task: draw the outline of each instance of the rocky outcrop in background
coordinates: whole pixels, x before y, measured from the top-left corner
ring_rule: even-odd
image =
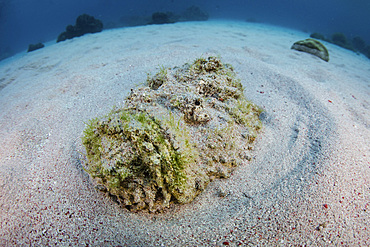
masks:
[[[103,29],[103,24],[100,20],[96,19],[92,16],[86,14],[82,14],[76,19],[76,23],[73,27],[73,25],[69,25],[66,27],[66,31],[61,33],[58,37],[57,42],[65,41],[65,40],[74,38],[75,37],[79,37],[85,34],[90,33],[94,33],[101,32]]]

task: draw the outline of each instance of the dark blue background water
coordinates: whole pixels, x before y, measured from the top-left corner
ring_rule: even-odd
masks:
[[[92,15],[101,20],[104,24],[117,22],[129,16],[148,16],[157,11],[171,11],[175,13],[180,13],[192,5],[198,6],[203,10],[209,13],[211,19],[216,18],[222,18],[243,20],[252,19],[256,21],[294,28],[310,32],[319,32],[329,35],[335,32],[343,32],[349,38],[360,36],[370,45],[370,0],[196,0],[114,0],[0,0],[0,58],[27,49],[28,44],[53,40],[63,31],[68,24],[74,24],[78,15],[85,13]]]

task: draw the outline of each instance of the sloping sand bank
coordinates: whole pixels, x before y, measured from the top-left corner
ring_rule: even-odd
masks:
[[[120,246],[201,246],[244,245],[263,246],[267,245],[364,246],[370,242],[370,70],[370,60],[325,42],[331,56],[329,63],[311,55],[289,49],[295,41],[307,38],[309,34],[263,25],[238,22],[202,22],[140,27],[111,30],[51,45],[34,52],[3,61],[0,67],[0,246],[25,245]],[[115,105],[121,105],[131,88],[145,82],[148,72],[154,74],[160,66],[173,67],[210,55],[220,55],[223,62],[232,64],[244,86],[246,97],[266,110],[262,116],[264,127],[257,140],[252,161],[236,169],[231,178],[212,182],[204,192],[190,204],[173,207],[163,214],[131,213],[123,209],[94,189],[94,185],[82,167],[84,150],[80,139],[87,120],[107,113]],[[226,192],[226,197],[219,197],[218,192],[220,188]]]

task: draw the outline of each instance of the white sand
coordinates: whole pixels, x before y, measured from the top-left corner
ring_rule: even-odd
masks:
[[[364,246],[370,242],[370,72],[370,60],[347,50],[325,43],[330,53],[329,63],[311,55],[289,49],[294,42],[308,37],[307,33],[257,24],[237,22],[202,22],[140,27],[110,30],[47,46],[40,50],[0,62],[0,216],[0,246],[28,245],[99,246],[214,246],[231,245],[274,246],[279,245],[342,246]],[[257,141],[253,161],[235,170],[231,178],[214,181],[193,203],[173,207],[164,214],[130,213],[94,189],[94,185],[82,167],[84,149],[80,139],[87,120],[106,113],[115,105],[121,105],[131,88],[139,85],[146,80],[147,72],[154,74],[161,65],[171,67],[180,66],[199,57],[220,54],[222,61],[232,64],[242,81],[247,97],[265,109],[264,128]],[[220,186],[229,194],[223,198],[216,195]]]

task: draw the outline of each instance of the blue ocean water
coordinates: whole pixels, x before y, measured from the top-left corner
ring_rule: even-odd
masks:
[[[133,0],[39,0],[35,1],[25,0],[0,0],[0,59],[22,51],[26,50],[29,44],[48,41],[56,39],[59,34],[64,31],[68,24],[74,24],[77,17],[84,13],[94,16],[102,21],[105,28],[132,25],[135,19],[138,23],[146,17],[150,17],[154,12],[165,12],[169,11],[179,15],[187,8],[193,5],[197,6],[203,11],[209,14],[209,19],[233,19],[266,23],[293,28],[309,32],[318,32],[329,36],[337,31],[343,33],[350,39],[356,36],[361,37],[370,46],[370,0],[364,0],[228,0]]]

